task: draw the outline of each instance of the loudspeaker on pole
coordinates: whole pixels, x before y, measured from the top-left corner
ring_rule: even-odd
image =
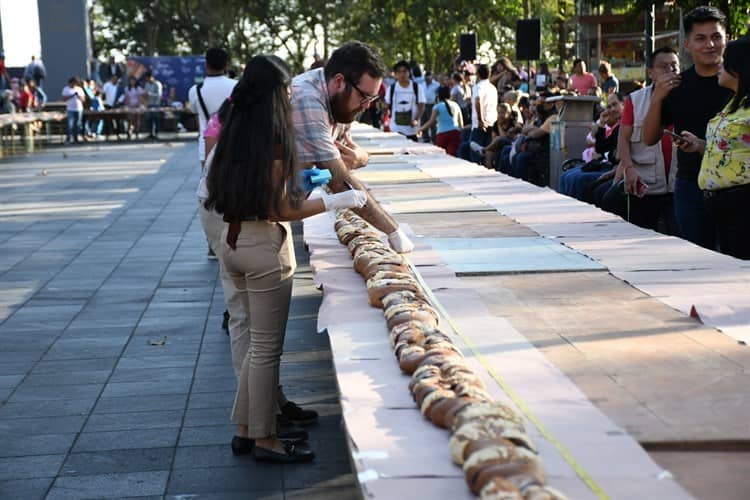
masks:
[[[460,59],[467,61],[472,61],[476,59],[477,49],[477,37],[476,33],[466,33],[464,34],[460,34],[459,46],[460,50]]]
[[[541,57],[541,24],[540,19],[530,19],[522,20],[518,19],[516,29],[516,61],[523,61],[539,60]]]

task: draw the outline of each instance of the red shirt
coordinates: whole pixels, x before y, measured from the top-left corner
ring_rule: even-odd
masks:
[[[28,91],[21,91],[19,97],[18,101],[19,105],[19,109],[22,111],[27,111],[34,106],[34,96],[32,92]]]
[[[672,148],[672,138],[666,134],[662,134],[661,145],[664,161],[666,177],[669,178],[670,166],[671,168]],[[633,127],[634,123],[634,111],[632,102],[630,98],[625,98],[621,120],[622,125]],[[673,130],[671,124],[667,129]]]

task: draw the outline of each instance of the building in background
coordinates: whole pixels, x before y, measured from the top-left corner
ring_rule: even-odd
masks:
[[[5,52],[6,64],[11,75],[19,76],[33,55],[41,58],[45,65],[47,74],[44,85],[45,89],[51,100],[56,100],[70,77],[74,75],[84,77],[89,77],[88,61],[91,50],[87,0],[0,0],[0,48]]]

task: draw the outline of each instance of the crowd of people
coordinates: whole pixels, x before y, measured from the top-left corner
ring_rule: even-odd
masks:
[[[175,99],[176,89],[172,87],[167,91],[151,72],[147,72],[139,78],[128,76],[123,65],[111,57],[108,63],[98,66],[99,72],[86,80],[76,76],[70,77],[60,96],[65,105],[67,114],[66,143],[94,140],[103,136],[115,135],[119,140],[122,133],[127,139],[138,138],[142,127],[141,118],[145,116],[149,138],[158,139],[162,113],[150,110],[164,106],[181,108],[182,104]],[[10,77],[5,66],[4,52],[0,51],[0,113],[33,112],[42,111],[49,98],[43,87],[46,76],[46,69],[42,61],[34,56],[24,69],[22,77]],[[115,116],[88,120],[84,110],[101,111],[109,109],[118,109],[125,112],[125,120]]]
[[[379,89],[380,97],[363,116],[364,120],[417,141],[431,141],[451,154],[544,187],[550,182],[550,134],[563,102],[559,95],[597,96],[584,154],[565,163],[556,188],[562,193],[587,201],[643,227],[681,237],[703,247],[750,260],[750,229],[742,214],[750,202],[750,138],[748,87],[750,80],[750,47],[747,36],[728,42],[726,38],[726,18],[718,8],[702,6],[684,15],[685,39],[684,48],[695,64],[681,73],[677,47],[658,47],[646,62],[650,83],[625,96],[609,62],[601,61],[594,75],[581,58],[573,61],[570,75],[560,69],[553,74],[545,62],[534,68],[517,67],[504,56],[491,65],[457,61],[451,71],[434,76],[414,62],[398,61]]]

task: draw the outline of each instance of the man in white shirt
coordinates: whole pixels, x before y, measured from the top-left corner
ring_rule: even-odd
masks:
[[[85,96],[78,77],[71,77],[68,82],[68,85],[63,88],[62,93],[62,99],[66,102],[67,116],[67,126],[65,143],[68,144],[72,141],[78,143],[78,136],[81,131],[82,120]]]
[[[498,116],[497,112],[498,96],[497,89],[489,82],[489,67],[485,64],[478,64],[477,69],[477,82],[472,91],[472,125],[471,134],[468,142],[462,144],[459,153],[461,157],[482,164],[481,150],[489,144],[492,138],[491,129],[495,124]]]
[[[210,117],[218,112],[222,104],[231,94],[237,82],[225,75],[229,55],[221,48],[209,48],[205,56],[205,64],[206,76],[203,82],[190,88],[188,94],[189,107],[199,116],[198,158],[202,167],[202,171],[197,190],[200,220],[208,243],[208,259],[216,260],[224,224],[222,216],[214,211],[207,211],[202,204],[208,196],[206,182],[207,170],[211,165],[205,165],[206,154],[204,133]],[[221,276],[226,306],[222,328],[230,335],[233,345],[233,365],[237,371],[237,361],[234,357],[234,353],[246,352],[246,344],[235,347],[235,342],[243,338],[242,331],[247,326],[241,296],[221,265]]]
[[[102,92],[104,96],[104,105],[105,109],[111,109],[116,107],[119,90],[119,76],[112,74],[102,87]],[[121,125],[116,117],[113,117],[105,121],[105,138],[108,138],[110,134],[115,134],[119,141],[121,130],[126,130]]]
[[[438,89],[440,88],[440,84],[434,80],[433,75],[430,71],[426,71],[424,76],[425,100],[425,108],[421,118],[421,124],[424,125],[431,118],[433,106],[434,106],[436,102]],[[435,139],[437,126],[435,124],[434,126],[426,130],[422,137],[425,142],[434,143]]]
[[[425,104],[425,91],[423,86],[410,79],[410,68],[408,62],[404,60],[395,63],[393,70],[397,80],[386,90],[385,102],[391,109],[391,123],[390,127],[393,132],[399,133],[416,142],[419,125],[419,119],[424,112]]]

